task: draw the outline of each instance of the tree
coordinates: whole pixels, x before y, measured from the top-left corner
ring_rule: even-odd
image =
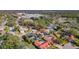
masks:
[[[5,30],[6,33],[9,32],[9,27],[7,25],[4,30]]]
[[[25,43],[26,41],[29,45],[31,42],[28,36],[25,35],[21,37],[24,39]]]
[[[24,27],[25,26],[29,26],[30,24],[34,24],[33,21],[34,20],[28,19],[24,19],[23,22]]]
[[[79,34],[77,30],[73,28],[72,27],[69,31],[70,33],[77,37],[79,37]]]
[[[20,27],[15,25],[14,27],[15,31],[19,31],[20,32],[19,28],[20,30]]]
[[[9,34],[5,34],[4,36],[3,34],[3,40],[4,40],[2,44],[1,43],[0,48],[5,49],[16,49],[23,48],[25,46],[21,43],[23,43],[20,39],[19,37]]]

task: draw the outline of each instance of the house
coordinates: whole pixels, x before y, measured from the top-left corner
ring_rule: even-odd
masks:
[[[17,16],[24,18],[28,18],[25,16],[28,14],[21,12],[23,13],[17,13]]]
[[[62,49],[63,49],[63,46],[58,44],[54,44],[57,48]]]
[[[45,32],[46,33],[50,33],[50,29],[45,29],[44,33]]]
[[[24,33],[25,29],[24,28],[20,26],[20,31],[23,35],[25,32]]]
[[[74,46],[70,43],[68,43],[64,45],[63,48],[64,49],[72,49],[79,48]]]
[[[53,29],[52,30],[57,28],[56,25],[52,24],[49,24],[47,28],[49,29]]]
[[[42,43],[43,42],[39,42],[37,39],[34,43],[36,46],[40,46]]]
[[[57,19],[58,23],[62,23],[66,22],[66,20],[67,18],[62,17],[64,18],[60,17]]]
[[[0,26],[0,32],[4,30],[4,27]]]
[[[31,17],[37,18],[41,16],[45,16],[41,14],[27,14],[26,17],[29,18],[33,18]]]
[[[33,30],[32,28],[32,32],[35,33],[38,31],[34,29]]]
[[[49,47],[49,43],[47,41],[45,42],[39,46],[42,50],[43,49]]]
[[[69,35],[67,38],[68,41],[73,44],[77,44],[76,43],[75,40],[74,42],[75,38],[73,35]]]
[[[21,28],[20,31],[23,35],[24,31],[23,28],[22,30]]]
[[[0,46],[3,42],[3,40],[0,40]]]
[[[75,38],[73,35],[69,35],[68,39],[69,37],[69,39],[74,40]]]
[[[55,43],[59,44],[59,41],[55,38],[52,36],[45,36],[44,39],[50,43]]]
[[[51,36],[45,36],[44,39],[49,42],[51,42],[52,38]]]
[[[36,34],[41,34],[41,32],[40,31],[36,31]]]
[[[44,49],[49,47],[49,43],[46,41],[43,40],[39,41],[41,40],[36,40],[34,43],[34,45],[38,47],[39,48]]]
[[[0,34],[4,33],[4,27],[0,26]]]
[[[12,31],[14,31],[14,27],[9,27],[10,31],[14,32]]]

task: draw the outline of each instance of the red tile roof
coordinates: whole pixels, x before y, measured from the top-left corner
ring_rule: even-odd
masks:
[[[47,41],[46,41],[43,43],[42,43],[39,41],[35,41],[35,43],[34,44],[40,48],[42,49],[48,47],[48,45],[49,45]]]
[[[48,45],[49,45],[47,41],[45,42],[39,46],[39,47],[43,49],[44,48],[48,47]]]

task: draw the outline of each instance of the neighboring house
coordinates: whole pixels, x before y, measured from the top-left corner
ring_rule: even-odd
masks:
[[[49,47],[49,45],[47,41],[45,42],[39,46],[42,50],[43,49]]]
[[[69,35],[68,39],[74,40],[75,39],[74,35]]]
[[[63,46],[62,46],[58,44],[54,44],[57,48],[62,49],[63,49]]]
[[[68,18],[63,18],[61,17],[56,20],[60,23],[62,23],[66,22],[66,19]]]
[[[75,38],[73,35],[69,35],[67,38],[68,41],[74,44],[75,44],[75,40],[74,42]]]
[[[24,32],[25,31],[21,29],[20,31],[23,35]]]
[[[50,43],[54,43],[59,44],[59,41],[53,37],[51,36],[45,36],[44,39]]]
[[[3,42],[3,40],[0,40],[0,46]]]
[[[32,28],[32,32],[35,33],[38,31],[34,29],[33,30]]]
[[[4,33],[4,27],[0,26],[0,32],[1,34]]]
[[[3,31],[4,29],[4,27],[0,26],[0,31]]]
[[[63,48],[64,49],[74,49],[78,47],[74,47],[71,43],[68,43],[64,45]]]
[[[47,41],[41,40],[43,41],[36,40],[34,43],[34,45],[38,47],[39,48],[44,49],[49,47],[49,43]]]
[[[41,16],[45,16],[41,14],[27,14],[26,16],[27,18],[36,17],[37,18]]]
[[[45,36],[44,39],[49,42],[52,42],[52,37],[50,36]]]
[[[9,27],[10,31],[14,32],[14,27]]]
[[[50,29],[45,29],[44,33],[45,32],[46,33],[50,33]]]
[[[57,27],[53,24],[49,24],[48,27],[48,29],[56,29]]]
[[[24,34],[25,33],[25,29],[20,26],[20,33]]]

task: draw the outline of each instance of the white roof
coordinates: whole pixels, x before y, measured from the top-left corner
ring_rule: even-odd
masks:
[[[68,43],[64,45],[63,48],[64,49],[73,49],[78,48],[71,45],[73,44],[70,43]]]

